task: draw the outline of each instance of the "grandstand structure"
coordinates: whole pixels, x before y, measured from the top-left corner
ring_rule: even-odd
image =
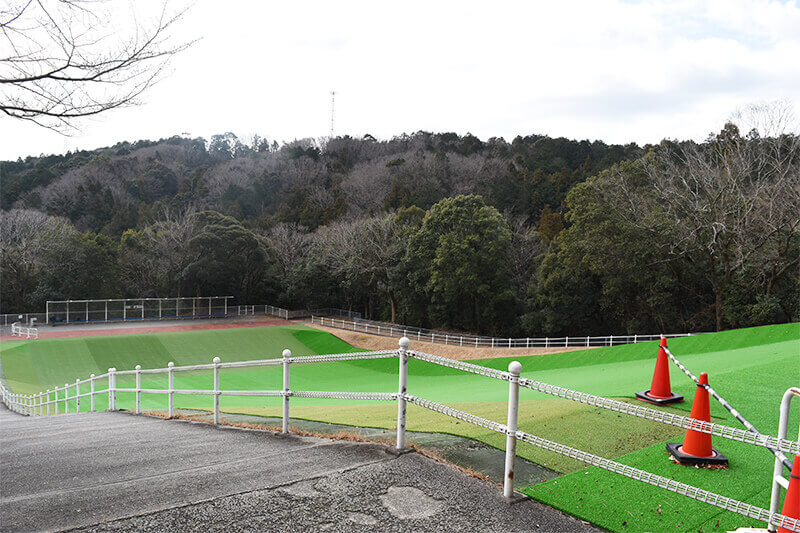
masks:
[[[144,298],[85,300],[71,300],[47,301],[45,323],[50,325],[63,324],[108,322],[146,320],[165,320],[211,318],[223,318],[229,316],[229,301],[234,296],[200,296],[194,297]]]

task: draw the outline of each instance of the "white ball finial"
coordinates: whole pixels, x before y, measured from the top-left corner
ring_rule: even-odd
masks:
[[[508,370],[511,374],[518,376],[520,375],[522,368],[522,366],[520,362],[516,361],[513,361],[509,363]]]
[[[400,338],[398,342],[399,346],[404,349],[405,349],[409,348],[410,342],[409,338],[404,336],[405,337]]]
[[[170,368],[174,367],[174,363],[170,361],[167,366]]]
[[[290,358],[292,354],[290,350],[289,349],[285,349],[282,353],[283,357],[286,358]]]
[[[221,361],[220,356],[219,358],[218,356],[213,358],[213,363],[215,364],[219,364]]]
[[[135,370],[140,371],[141,369],[141,365],[136,364],[138,365],[135,366]]]
[[[95,374],[93,372],[91,375],[90,373],[90,378],[93,378],[91,379],[95,378]]]

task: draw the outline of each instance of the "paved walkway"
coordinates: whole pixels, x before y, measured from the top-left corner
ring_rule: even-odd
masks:
[[[348,531],[592,531],[597,529],[529,499],[509,506],[502,498],[499,488],[413,453],[396,457],[387,453],[385,446],[308,437],[282,436],[269,432],[228,428],[119,413],[74,414],[32,419],[12,414],[0,405],[0,531],[84,529],[88,531],[304,531],[315,530]]]

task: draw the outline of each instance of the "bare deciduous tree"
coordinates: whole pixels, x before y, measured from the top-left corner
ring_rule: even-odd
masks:
[[[800,239],[800,137],[791,131],[790,115],[785,104],[774,104],[767,106],[752,106],[735,116],[720,133],[709,137],[704,143],[664,143],[644,160],[642,177],[618,171],[605,194],[615,209],[628,221],[654,235],[653,246],[660,248],[664,261],[684,260],[703,273],[715,296],[715,321],[718,330],[723,328],[723,306],[732,278],[755,262],[762,263],[772,275],[767,285],[767,292],[777,279],[800,262],[800,258],[791,256],[792,245]]]
[[[160,220],[138,232],[125,233],[122,238],[122,250],[119,268],[121,281],[128,291],[141,297],[172,295],[181,296],[180,291],[179,276],[192,259],[189,250],[189,242],[198,232],[195,209],[191,207],[184,210],[172,210],[165,208],[160,214]]]
[[[393,288],[392,279],[393,272],[404,250],[399,228],[396,223],[393,214],[350,222],[339,222],[320,229],[314,237],[315,253],[323,255],[332,271],[350,280],[354,283],[383,294],[390,306],[391,322],[395,321],[398,302]]]
[[[192,43],[174,43],[169,33],[185,11],[171,9],[167,0],[161,3],[155,15],[142,17],[142,13],[121,14],[121,5],[109,2],[82,0],[9,0],[0,11],[0,109],[6,116],[28,121],[64,133],[75,128],[75,120],[136,103],[139,96],[161,78],[171,57]]]
[[[66,245],[70,237],[76,234],[75,230],[66,219],[50,216],[35,210],[14,209],[9,211],[0,211],[0,226],[3,235],[0,241],[0,267],[5,288],[11,290],[17,309],[23,309],[29,292],[35,287],[36,275],[43,269],[49,268],[46,262],[48,257],[55,255],[48,252]]]

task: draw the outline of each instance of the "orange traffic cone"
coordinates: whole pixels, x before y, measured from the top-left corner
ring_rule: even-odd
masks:
[[[675,394],[671,392],[668,357],[664,349],[667,345],[667,341],[666,337],[662,336],[658,352],[655,369],[651,386],[649,390],[637,392],[635,395],[638,399],[652,403],[662,405],[682,402],[684,399],[682,395]]]
[[[796,519],[800,519],[800,456],[795,456],[793,463],[788,489],[787,489],[781,514],[788,517]],[[780,526],[777,533],[790,533],[790,530]]]
[[[712,446],[712,438],[710,434],[687,428],[684,443],[666,443],[667,451],[680,463],[694,465],[719,465],[723,466],[728,464],[728,459]],[[710,422],[710,409],[709,394],[703,385],[708,385],[708,374],[704,372],[700,374],[690,416],[693,419]]]

